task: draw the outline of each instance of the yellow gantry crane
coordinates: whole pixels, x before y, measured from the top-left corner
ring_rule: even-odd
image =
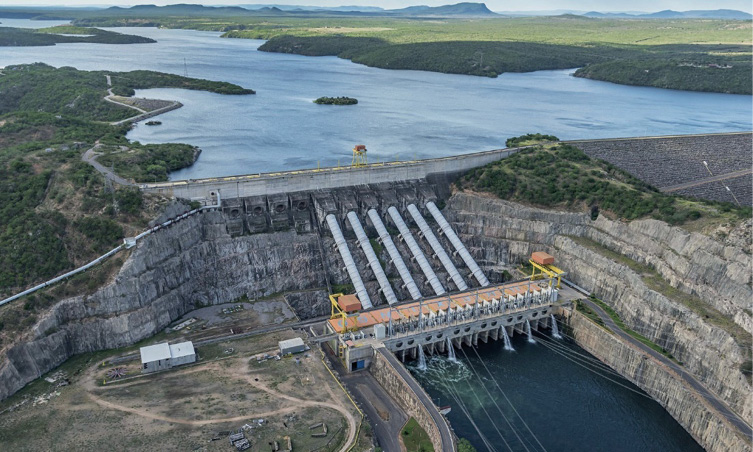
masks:
[[[559,289],[561,284],[561,278],[567,273],[553,265],[554,257],[544,252],[534,252],[529,260],[529,262],[532,266],[531,280],[541,279],[545,275],[551,278],[550,285],[552,280],[556,278],[557,283],[555,288]],[[536,273],[538,269],[540,273]]]
[[[365,145],[360,144],[354,146],[353,150],[352,167],[361,167],[367,165],[367,150]]]

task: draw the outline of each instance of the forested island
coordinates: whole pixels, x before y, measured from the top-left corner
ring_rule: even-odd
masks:
[[[313,101],[314,103],[324,105],[354,105],[358,103],[357,99],[349,97],[320,97]]]
[[[124,34],[93,28],[73,26],[60,26],[38,29],[4,27],[0,26],[0,46],[49,46],[61,43],[90,43],[113,44],[155,43],[156,41],[150,38],[140,36]]]
[[[199,149],[187,144],[143,144],[126,140],[129,124],[110,124],[135,115],[134,110],[104,101],[108,88],[106,74],[111,76],[113,90],[124,93],[143,88],[174,87],[249,95],[254,91],[227,83],[196,79],[149,71],[116,72],[84,71],[69,67],[56,68],[39,63],[4,67],[0,79],[0,295],[6,295],[84,263],[117,245],[123,238],[142,230],[162,207],[144,196],[136,187],[119,185],[108,181],[81,157],[89,148],[102,164],[124,177],[139,182],[165,181],[170,172],[193,164],[199,154]],[[118,258],[54,288],[60,295],[85,292],[99,286],[120,263]],[[19,328],[35,322],[35,313],[50,301],[43,296],[32,296],[26,306],[16,305],[19,309],[6,309],[0,319],[0,331]]]

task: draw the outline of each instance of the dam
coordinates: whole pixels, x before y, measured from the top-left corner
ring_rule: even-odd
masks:
[[[747,356],[730,330],[708,322],[663,292],[649,286],[635,269],[602,249],[620,252],[672,282],[675,290],[695,294],[710,306],[744,324],[744,308],[751,290],[744,269],[749,256],[732,240],[720,245],[716,239],[650,219],[627,223],[601,215],[595,219],[584,213],[540,209],[456,189],[452,181],[463,171],[515,153],[512,149],[448,159],[336,169],[331,168],[145,185],[142,190],[179,199],[173,209],[177,215],[188,209],[188,201],[197,201],[211,207],[146,237],[130,251],[129,259],[110,284],[89,295],[69,298],[53,307],[50,315],[40,320],[34,336],[7,349],[8,363],[0,369],[0,396],[5,397],[75,354],[130,345],[163,330],[174,320],[199,307],[225,303],[245,296],[255,300],[279,294],[302,321],[328,317],[308,341],[329,345],[348,373],[372,373],[419,421],[440,447],[455,441],[447,421],[401,361],[432,361],[432,357],[527,337],[557,325],[551,315],[585,348],[656,399],[707,450],[744,450],[744,437],[728,419],[750,415],[749,385],[738,369]],[[624,322],[668,352],[707,389],[705,394],[687,391],[681,375],[592,322],[571,306],[588,296],[550,277],[530,281],[515,271],[539,250],[553,255],[572,283],[596,292],[612,305]],[[355,294],[361,306],[356,312],[335,313],[331,297],[339,293]],[[722,414],[708,400],[717,399],[729,408]]]

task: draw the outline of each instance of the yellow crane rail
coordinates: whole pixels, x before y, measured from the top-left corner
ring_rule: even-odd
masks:
[[[542,265],[535,262],[531,259],[529,259],[529,263],[532,265],[532,269],[531,280],[543,279],[544,275],[548,276],[550,279],[550,285],[553,278],[557,280],[556,288],[559,289],[561,284],[561,278],[567,273],[553,265]],[[537,274],[536,270],[541,271]]]

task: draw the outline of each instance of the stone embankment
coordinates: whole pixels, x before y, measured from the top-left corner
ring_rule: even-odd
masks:
[[[478,262],[489,270],[501,265],[526,262],[532,251],[543,250],[555,255],[557,265],[569,272],[568,278],[598,295],[615,309],[627,325],[667,350],[708,388],[745,419],[751,419],[751,386],[739,366],[751,357],[749,343],[745,343],[753,323],[749,313],[751,296],[751,257],[743,247],[717,241],[702,234],[694,233],[653,220],[635,221],[627,224],[601,217],[593,222],[587,214],[557,212],[533,208],[480,195],[457,192],[447,202],[446,215]],[[578,243],[577,237],[585,238],[655,271],[670,284],[673,291],[672,298],[648,287],[644,275],[636,273],[624,260],[614,260],[604,253]],[[728,323],[713,323],[678,300],[688,294],[724,314]],[[695,423],[682,425],[689,431],[701,424]],[[700,432],[690,431],[695,437]]]
[[[719,419],[704,403],[700,396],[687,389],[670,369],[622,341],[616,336],[593,323],[580,313],[574,312],[568,316],[573,335],[579,345],[645,391],[668,411],[680,424],[684,426],[707,451],[719,452],[736,451],[751,451],[750,444],[728,424]]]
[[[300,291],[307,295],[298,297],[302,306],[292,306],[305,315],[308,306],[317,305],[310,298],[322,297],[321,304],[326,303],[326,291],[311,290],[325,286],[323,267],[316,236],[312,234],[300,235],[290,231],[230,238],[221,212],[205,212],[145,238],[135,249],[112,283],[87,296],[80,296],[61,301],[48,312],[20,342],[7,350],[0,366],[0,399],[4,399],[75,354],[126,346],[156,334],[182,315],[200,306],[231,301],[245,294],[253,299],[287,291]]]
[[[370,371],[379,383],[395,400],[398,404],[407,414],[416,419],[419,424],[427,433],[432,442],[435,451],[454,451],[454,432],[449,429],[449,425],[433,404],[432,400],[406,370],[401,373],[397,367],[402,365],[392,356],[392,363],[387,355],[392,353],[384,350],[375,350],[373,362],[370,367]]]

